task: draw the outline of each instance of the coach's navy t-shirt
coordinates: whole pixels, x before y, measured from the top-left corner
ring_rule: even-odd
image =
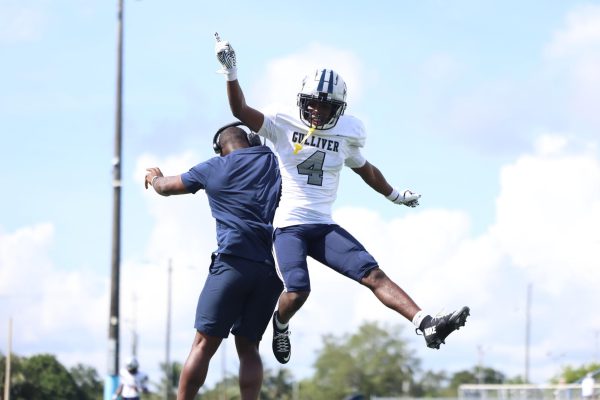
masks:
[[[181,176],[183,182],[189,192],[194,193],[203,188],[207,194],[212,214],[216,221],[217,240],[218,246],[217,253],[229,254],[261,262],[272,262],[272,224],[279,197],[281,179],[276,157],[266,145],[235,150],[226,156],[215,157],[195,166]]]

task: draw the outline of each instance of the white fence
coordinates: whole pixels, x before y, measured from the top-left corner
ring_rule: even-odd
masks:
[[[581,384],[541,384],[537,385],[533,384],[464,384],[459,386],[458,395],[460,400],[468,400],[472,399],[485,400],[494,400],[498,399],[503,400],[578,400],[583,399],[581,392]],[[600,400],[600,384],[595,384],[595,399]]]

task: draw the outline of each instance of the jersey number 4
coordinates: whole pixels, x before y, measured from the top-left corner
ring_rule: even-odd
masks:
[[[313,185],[322,186],[323,178],[323,166],[326,153],[321,151],[317,151],[310,156],[301,163],[297,165],[298,174],[308,176],[307,183]]]

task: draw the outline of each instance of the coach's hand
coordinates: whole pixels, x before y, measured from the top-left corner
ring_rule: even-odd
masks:
[[[163,173],[161,171],[158,167],[155,167],[151,168],[147,168],[146,170],[147,172],[145,176],[145,181],[144,185],[147,190],[149,186],[155,187],[154,186],[155,181],[160,177],[163,177]]]

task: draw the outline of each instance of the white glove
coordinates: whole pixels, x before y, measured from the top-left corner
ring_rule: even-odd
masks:
[[[215,45],[215,53],[220,64],[222,68],[216,72],[225,74],[227,81],[232,81],[237,79],[237,72],[236,57],[234,49],[231,46],[228,41],[222,41],[217,33],[215,33],[216,44]]]
[[[418,199],[422,196],[409,190],[405,190],[401,193],[396,189],[394,188],[391,194],[385,197],[389,200],[396,204],[401,204],[405,205],[409,207],[415,207],[419,204]]]

